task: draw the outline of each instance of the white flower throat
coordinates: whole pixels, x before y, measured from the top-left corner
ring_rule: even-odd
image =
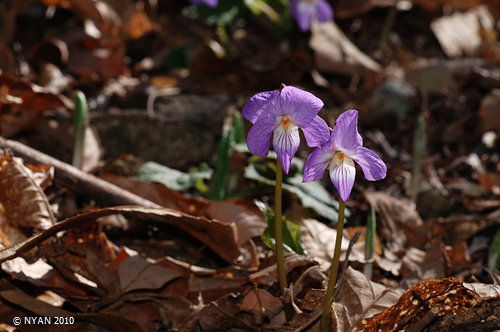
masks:
[[[275,128],[279,131],[288,133],[298,129],[298,127],[291,119],[286,116],[282,116],[278,121],[279,121],[277,127]]]

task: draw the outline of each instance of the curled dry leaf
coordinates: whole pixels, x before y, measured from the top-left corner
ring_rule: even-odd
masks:
[[[342,284],[337,286],[339,287],[333,305],[333,317],[332,321],[336,327],[336,331],[350,331],[353,326],[361,319],[365,317],[369,317],[395,304],[402,293],[402,290],[398,289],[387,290],[385,286],[371,281],[362,273],[350,267],[346,270],[345,278]]]
[[[210,220],[206,218],[192,216],[175,210],[164,208],[151,208],[136,206],[120,206],[110,208],[98,209],[75,216],[62,221],[24,241],[18,243],[14,246],[0,251],[0,262],[14,258],[41,243],[42,241],[55,235],[59,232],[76,226],[84,222],[106,216],[117,214],[128,215],[145,218],[150,218],[157,222],[164,222],[183,230],[209,247],[223,259],[231,263],[241,254],[236,239],[236,230],[234,224],[224,224],[215,220]]]
[[[24,166],[21,160],[10,155],[0,152],[0,206],[3,206],[3,213],[9,224],[3,227],[4,233],[6,228],[20,229],[24,231],[31,230],[37,231],[46,229],[52,226],[56,221],[49,202],[42,189],[35,179],[31,170]],[[18,237],[10,240],[6,238],[3,245],[7,247],[11,244],[19,241]]]
[[[63,276],[60,272],[46,262],[41,258],[29,264],[23,257],[17,257],[13,259],[2,263],[1,267],[4,272],[10,275],[14,279],[29,283],[36,287],[50,289],[60,294],[64,294],[66,297],[83,299],[87,297],[86,291],[76,283],[72,282],[74,280],[69,280]]]
[[[50,91],[30,82],[22,80],[12,75],[0,71],[0,86],[3,92],[7,88],[7,93],[8,101],[5,97],[0,99],[0,105],[2,108],[0,115],[0,134],[4,136],[11,136],[20,131],[28,128],[36,124],[39,120],[40,112],[62,107],[72,111],[73,106],[71,102],[65,97],[60,94],[55,94]]]

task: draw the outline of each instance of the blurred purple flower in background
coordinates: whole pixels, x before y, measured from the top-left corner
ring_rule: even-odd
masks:
[[[298,23],[299,28],[303,31],[308,31],[312,20],[315,19],[319,22],[326,22],[332,20],[333,16],[333,11],[328,1],[324,0],[291,0],[290,6],[292,15]]]
[[[299,128],[303,131],[308,146],[315,147],[327,142],[329,130],[325,121],[317,115],[323,106],[323,102],[312,94],[291,86],[287,86],[279,90],[269,91],[256,94],[248,100],[242,111],[243,117],[254,124],[248,133],[247,144],[250,152],[263,158],[268,155],[271,134],[273,134],[273,146],[284,172],[288,174],[291,161],[298,149],[300,143]]]
[[[208,6],[212,7],[216,7],[218,3],[218,0],[190,0],[190,2],[194,4],[198,4],[202,3]]]
[[[363,141],[357,130],[358,112],[355,110],[348,110],[339,116],[333,129],[329,141],[325,144],[316,148],[310,155],[307,160],[304,170],[304,177],[303,182],[308,182],[320,180],[328,167],[331,180],[339,193],[341,199],[345,202],[349,197],[354,183],[356,171],[354,161],[360,165],[366,179],[370,181],[380,180],[385,178],[387,169],[385,164],[378,155],[363,146]]]

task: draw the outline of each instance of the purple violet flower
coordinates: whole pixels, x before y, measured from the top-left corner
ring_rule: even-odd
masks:
[[[292,15],[298,23],[299,28],[303,31],[308,31],[312,20],[316,18],[318,22],[326,22],[332,20],[333,16],[333,11],[330,5],[327,0],[291,0],[290,8]]]
[[[271,134],[273,134],[273,146],[284,171],[288,175],[291,161],[298,149],[300,143],[299,128],[303,131],[308,146],[313,148],[327,142],[329,130],[328,126],[324,120],[317,115],[323,106],[323,102],[312,94],[291,86],[287,86],[279,90],[269,91],[256,94],[247,101],[242,111],[243,117],[254,124],[248,133],[247,144],[250,152],[263,158],[268,155]]]
[[[194,4],[198,4],[202,3],[210,7],[216,7],[218,3],[218,0],[190,0],[190,2]]]
[[[387,168],[385,164],[378,155],[363,146],[363,141],[357,130],[358,111],[354,110],[348,110],[339,116],[333,129],[329,141],[325,144],[316,148],[310,155],[307,160],[304,169],[304,175],[303,182],[308,182],[320,180],[328,167],[331,180],[339,193],[341,199],[345,202],[349,197],[354,183],[356,171],[354,161],[360,165],[366,179],[370,181],[380,180],[386,177]]]

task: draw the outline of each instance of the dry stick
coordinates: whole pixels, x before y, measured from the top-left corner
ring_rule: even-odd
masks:
[[[117,186],[80,170],[70,165],[41,152],[18,142],[7,139],[0,136],[0,148],[7,148],[12,150],[16,156],[20,157],[26,161],[33,163],[52,166],[55,170],[54,181],[62,186],[70,189],[85,197],[95,200],[98,205],[103,206],[128,205],[138,205],[146,207],[161,207],[161,206]]]

